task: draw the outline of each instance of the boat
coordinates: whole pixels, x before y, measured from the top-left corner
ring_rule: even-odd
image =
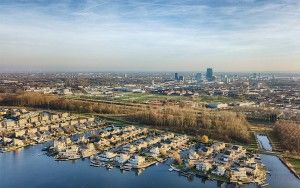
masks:
[[[180,170],[176,168],[171,165],[169,166],[175,171],[179,172]]]
[[[108,164],[107,163],[106,167],[109,171],[110,170],[114,167],[112,165]],[[99,164],[99,166],[100,166],[100,165]]]
[[[44,147],[43,146],[42,151],[48,151],[50,147],[48,146]]]
[[[264,183],[266,184],[262,184],[261,187],[265,187],[269,185],[268,183]]]
[[[90,166],[96,167],[100,167],[100,164],[95,164],[91,163]]]
[[[170,172],[174,170],[171,168],[168,169]]]

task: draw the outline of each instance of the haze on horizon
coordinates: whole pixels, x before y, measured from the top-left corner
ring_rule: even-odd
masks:
[[[211,66],[220,71],[300,71],[300,0],[201,0],[182,0],[178,1],[164,0],[150,1],[126,0],[38,0],[34,1],[14,0],[0,0],[0,72],[11,71],[199,71]]]

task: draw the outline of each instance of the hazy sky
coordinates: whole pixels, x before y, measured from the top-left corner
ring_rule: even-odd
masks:
[[[123,71],[200,71],[212,66],[216,71],[300,71],[300,0],[193,0],[165,0],[161,1],[115,0],[34,0],[0,0],[0,71]]]

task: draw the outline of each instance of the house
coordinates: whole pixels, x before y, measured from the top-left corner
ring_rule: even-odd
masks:
[[[34,123],[39,122],[39,117],[37,116],[33,117],[30,117],[29,120],[30,123]]]
[[[215,143],[211,146],[215,152],[218,152],[226,148],[226,144],[224,143],[219,142]]]
[[[86,120],[89,122],[94,122],[95,120],[95,118],[94,117],[90,117]]]
[[[211,155],[213,152],[213,148],[209,147],[208,147],[202,146],[204,147],[200,147],[198,150],[199,154],[206,156]]]
[[[230,174],[230,180],[233,181],[244,181],[248,179],[246,172],[246,169],[242,167],[236,167],[238,168],[231,169]]]
[[[29,128],[31,129],[27,129],[26,133],[29,134],[33,134],[37,133],[38,129],[37,131],[37,128]]]
[[[166,152],[170,150],[171,149],[170,145],[166,143],[162,143],[160,149],[165,151]]]
[[[64,118],[69,117],[69,113],[65,112],[66,113],[61,113],[60,116],[60,118]]]
[[[158,147],[154,147],[150,149],[150,156],[157,157],[160,155],[160,151]]]
[[[138,151],[139,150],[140,150],[147,147],[148,145],[149,144],[145,141],[141,141],[135,144],[135,145]]]
[[[74,125],[78,124],[78,120],[71,120],[70,122],[69,120],[69,125]]]
[[[80,124],[87,122],[87,119],[79,119],[78,123],[82,123]]]
[[[13,120],[7,119],[2,122],[3,123],[3,127],[5,127],[7,129],[11,129],[15,127],[16,126],[16,122]]]
[[[59,152],[62,151],[66,149],[66,143],[62,141],[59,141],[55,140],[53,144],[54,151],[55,150]]]
[[[14,135],[15,133],[15,137],[19,137],[23,136],[26,132],[23,128],[22,130],[16,131],[15,131]]]
[[[137,149],[134,145],[130,144],[125,144],[127,145],[123,146],[122,150],[124,151],[122,152],[130,153],[134,153]]]
[[[81,151],[81,155],[83,158],[88,157],[95,154],[96,152],[95,147],[93,143],[88,143]]]
[[[102,161],[106,162],[111,161],[117,156],[117,154],[112,152],[106,152],[99,155],[99,160]]]
[[[166,140],[173,138],[174,138],[174,133],[168,133],[161,135],[161,140],[165,141]]]
[[[223,160],[225,161],[232,160],[236,159],[236,156],[235,151],[229,149],[227,150],[223,153]]]
[[[196,164],[196,169],[200,171],[205,172],[210,171],[208,170],[212,169],[212,164],[208,162],[202,161],[204,162],[200,162]]]
[[[49,129],[49,127],[47,126],[41,126],[37,128],[39,130],[37,131],[42,131],[42,132],[50,130]]]
[[[110,145],[110,143],[107,139],[103,139],[103,138],[99,140],[96,144],[97,148],[102,148]]]
[[[19,147],[24,146],[24,145],[23,141],[15,138],[13,138],[13,146],[18,146]]]
[[[224,176],[225,174],[226,169],[223,165],[219,165],[212,171],[212,175],[213,174],[220,176]]]
[[[78,155],[79,149],[80,148],[76,145],[70,145],[72,146],[68,146],[64,151],[59,152],[59,156],[62,158],[71,158],[71,159],[75,158],[79,158],[80,156]]]
[[[50,127],[51,129],[55,129],[59,128],[59,124],[51,124]]]
[[[109,136],[111,133],[107,131],[103,131],[105,132],[100,133],[100,136],[101,138]]]
[[[56,114],[52,114],[51,113],[50,118],[53,122],[53,120],[58,120],[59,118],[60,117]]]
[[[145,162],[145,158],[141,156],[137,155],[136,154],[133,158],[128,161],[130,165],[134,168],[140,168]]]
[[[193,150],[190,150],[189,154],[188,155],[188,159],[194,161],[199,159],[199,155]]]
[[[147,138],[146,140],[148,143],[148,145],[152,145],[157,143],[161,141],[160,137],[153,137],[151,138]]]
[[[119,154],[116,158],[115,156],[115,161],[119,164],[123,164],[129,160],[130,158],[130,156],[125,154]]]
[[[19,119],[17,122],[17,124],[21,127],[25,126],[27,122],[27,119]]]
[[[50,118],[48,113],[42,113],[41,117],[40,115],[40,120],[43,121],[47,122],[47,120],[48,122]]]

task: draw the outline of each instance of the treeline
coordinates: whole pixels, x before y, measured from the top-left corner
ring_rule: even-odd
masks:
[[[281,121],[276,124],[274,129],[275,133],[278,137],[282,146],[286,149],[290,151],[298,152],[299,154],[300,150],[300,124],[298,124],[290,122],[285,121]]]
[[[201,112],[188,109],[183,109],[176,107],[167,107],[165,108],[148,110],[146,111],[140,111],[136,113],[129,116],[129,120],[137,122],[148,125],[156,126],[164,129],[179,132],[195,135],[207,135],[211,138],[218,139],[226,141],[231,141],[233,140],[248,143],[250,140],[250,136],[248,124],[244,116],[240,114],[234,112],[220,111],[201,111]]]
[[[189,134],[197,136],[206,134],[211,138],[226,141],[230,141],[234,140],[246,143],[251,139],[247,122],[244,116],[235,112],[200,110],[194,110],[190,108],[171,106],[156,107],[148,106],[139,106],[120,104],[121,105],[91,101],[86,101],[67,99],[53,95],[48,95],[30,92],[22,92],[24,93],[14,94],[0,95],[0,105],[11,106],[19,106],[57,110],[63,110],[83,113],[116,114],[114,115],[124,114],[126,115],[126,119],[132,122],[140,123],[152,126],[158,128],[177,132]]]
[[[29,92],[26,92],[13,95],[6,95],[0,96],[0,105],[11,106],[23,106],[37,108],[41,108],[55,110],[63,110],[76,112],[81,113],[91,113],[112,114],[121,114],[134,113],[137,109],[133,107],[127,106],[118,105],[114,105],[98,102],[92,102],[76,100],[66,99],[58,96],[52,95],[48,95],[37,93]]]

